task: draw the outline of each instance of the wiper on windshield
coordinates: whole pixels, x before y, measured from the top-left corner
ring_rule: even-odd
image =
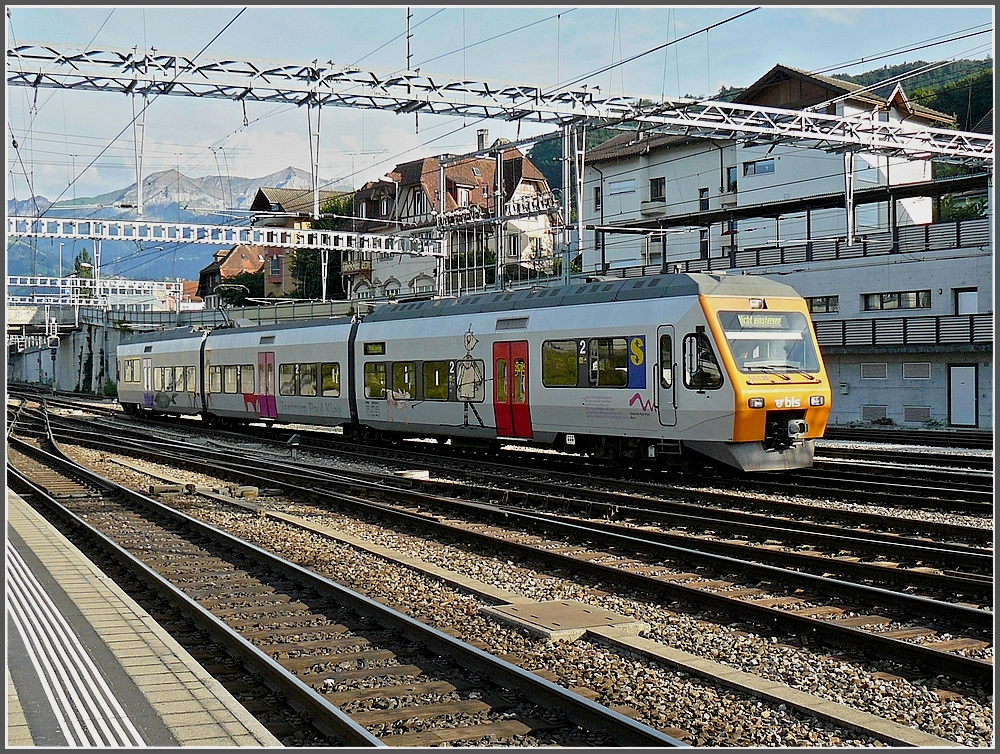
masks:
[[[760,371],[776,374],[787,381],[791,379],[784,372],[778,371],[778,365],[768,364],[754,364],[752,365],[745,365],[744,368],[749,371],[759,370]]]

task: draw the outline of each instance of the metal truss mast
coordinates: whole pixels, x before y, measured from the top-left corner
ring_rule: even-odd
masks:
[[[593,122],[639,122],[654,131],[703,138],[733,139],[756,142],[796,141],[804,146],[838,151],[850,150],[920,159],[936,158],[971,164],[993,163],[993,137],[989,135],[878,121],[876,114],[850,117],[712,101],[668,100],[652,103],[633,97],[604,97],[595,89],[546,90],[536,86],[436,78],[416,71],[382,72],[315,61],[310,63],[275,63],[259,60],[199,59],[153,50],[146,52],[135,49],[61,49],[45,43],[26,43],[7,49],[7,85],[109,92],[149,96],[172,95],[325,107],[369,108],[398,113],[412,112],[568,125],[585,120]]]

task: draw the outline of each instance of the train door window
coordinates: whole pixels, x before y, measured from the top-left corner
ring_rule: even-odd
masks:
[[[255,374],[254,365],[240,365],[240,391],[243,393],[252,394],[256,391],[254,382]],[[193,376],[193,367],[191,368]],[[189,391],[191,388],[189,383]]]
[[[607,338],[603,339],[591,339],[590,344],[590,385],[598,387],[623,387],[628,385],[628,360],[626,340],[622,338]]]
[[[582,339],[578,341],[573,340],[555,341],[545,341],[542,345],[542,382],[546,387],[563,386],[578,386],[578,351],[582,360],[586,355],[587,341]]]
[[[299,394],[305,396],[317,396],[317,365],[312,363],[299,365]]]
[[[234,394],[238,392],[238,366],[234,365],[225,365],[223,373],[223,384],[224,392],[228,394]]]
[[[415,366],[413,362],[393,362],[393,397],[400,399],[411,399],[415,397],[415,387],[416,381],[415,370]]]
[[[447,361],[427,361],[422,364],[423,390],[423,396],[425,400],[448,400],[449,393],[448,370]]]
[[[340,367],[339,363],[324,363],[321,367],[322,389],[322,395],[325,397],[338,397],[340,394]]]
[[[662,388],[669,389],[672,385],[672,339],[670,335],[662,335],[660,339],[660,380]]]
[[[166,392],[174,391],[174,369],[171,367],[163,368],[163,384],[162,389]]]
[[[364,393],[366,398],[384,399],[386,390],[386,364],[383,362],[369,362],[364,364]]]
[[[513,392],[512,396],[514,404],[521,404],[525,403],[526,397],[526,364],[524,358],[515,358],[513,361],[514,370],[513,377]]]
[[[209,366],[209,388],[211,393],[222,393],[222,370],[221,366]]]
[[[279,367],[279,381],[278,379],[279,395],[288,396],[296,395],[297,391],[297,364],[281,364]]]
[[[684,382],[686,387],[699,390],[720,388],[723,384],[722,373],[712,346],[707,336],[702,332],[686,335],[684,341]]]
[[[507,369],[507,360],[503,358],[497,358],[495,365],[496,399],[496,403],[508,403]]]

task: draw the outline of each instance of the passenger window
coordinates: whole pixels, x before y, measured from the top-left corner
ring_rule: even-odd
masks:
[[[248,394],[253,394],[255,391],[255,383],[254,385],[255,371],[253,365],[242,365],[240,368],[240,392]],[[189,383],[189,389],[191,389]]]
[[[366,398],[384,399],[386,386],[386,366],[384,362],[369,362],[364,365],[364,393]]]
[[[198,387],[197,385],[196,370],[195,366],[186,367],[186,387],[188,392],[196,392]]]
[[[507,359],[497,359],[495,365],[496,372],[495,376],[496,392],[496,403],[507,403],[508,399],[507,374]]]
[[[215,393],[222,393],[222,371],[221,366],[209,366],[210,392]]]
[[[684,382],[686,387],[699,390],[706,389],[717,389],[723,385],[722,374],[713,349],[708,337],[702,332],[686,335],[684,341]]]
[[[326,363],[321,366],[322,388],[322,395],[325,397],[338,397],[340,394],[340,370],[339,363]]]
[[[423,396],[425,400],[449,400],[447,361],[429,361],[423,363]]]
[[[161,367],[159,367],[154,370],[154,390],[159,391],[163,391],[164,375],[164,369]]]
[[[415,397],[415,367],[413,362],[395,362],[393,365],[393,397],[399,399],[410,399]]]
[[[513,403],[520,404],[525,403],[526,397],[526,367],[524,358],[515,358],[514,363],[513,396]]]
[[[663,335],[660,339],[660,381],[663,388],[668,389],[672,387],[672,339],[670,335]]]
[[[185,379],[185,368],[180,366],[174,368],[174,389],[178,392],[183,392],[186,390]]]
[[[296,364],[281,364],[279,367],[279,394],[285,396],[291,396],[297,394]]]
[[[316,364],[299,364],[299,394],[303,396],[316,396],[317,392],[317,369]]]
[[[228,394],[234,394],[238,392],[238,366],[234,365],[226,365],[223,372],[224,382],[224,392]]]
[[[546,387],[563,386],[578,386],[578,348],[581,353],[581,359],[586,353],[586,341],[565,340],[563,341],[545,341],[542,346],[542,382]]]
[[[628,360],[626,340],[622,338],[611,338],[607,339],[594,339],[590,341],[590,385],[600,387],[623,387],[628,385]]]
[[[163,391],[169,392],[174,390],[174,370],[170,366],[163,369]]]

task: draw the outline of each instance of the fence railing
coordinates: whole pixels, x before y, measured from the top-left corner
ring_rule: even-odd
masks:
[[[967,315],[911,317],[880,319],[854,319],[813,322],[820,347],[918,345],[993,343],[993,314],[974,314]]]
[[[846,238],[836,238],[808,241],[789,240],[777,246],[757,247],[729,251],[724,255],[715,257],[672,261],[668,258],[666,268],[671,272],[679,273],[720,271],[733,269],[858,258],[897,253],[922,252],[988,245],[990,241],[989,217],[950,222],[898,227],[895,234],[888,232],[867,235],[859,238],[849,245]],[[611,269],[602,274],[613,277],[636,277],[663,272],[660,265],[636,266]]]

